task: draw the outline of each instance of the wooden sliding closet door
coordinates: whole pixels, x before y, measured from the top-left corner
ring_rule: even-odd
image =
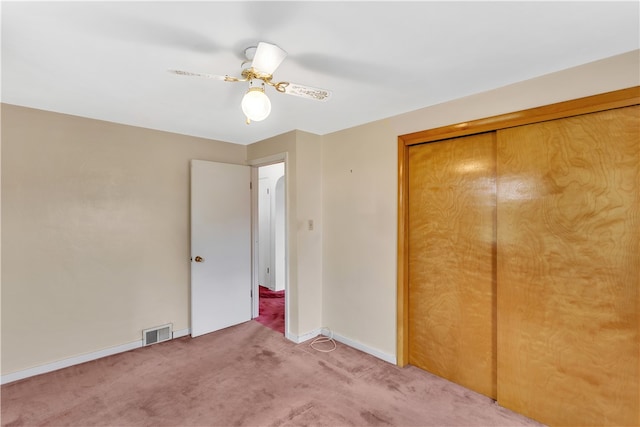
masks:
[[[409,147],[409,164],[408,270],[409,294],[408,318],[409,363],[486,395],[495,398],[495,211],[495,133],[481,134]]]
[[[498,199],[497,219],[498,229],[498,400],[501,405],[550,425],[640,425],[639,405],[640,215],[640,107],[634,106],[498,131],[497,151]]]

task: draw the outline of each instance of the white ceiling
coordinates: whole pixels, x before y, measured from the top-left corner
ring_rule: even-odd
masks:
[[[2,2],[2,102],[109,121],[242,144],[247,144],[296,129],[322,135],[630,51],[639,48],[639,1],[504,2],[413,1],[409,2],[325,2],[295,1],[169,2],[163,1],[123,2]],[[244,49],[260,41],[275,43],[288,52],[288,56],[274,74],[274,81],[287,81],[332,90],[332,97],[325,103],[278,93],[272,88],[266,88],[273,106],[270,118],[247,126],[239,104],[247,85],[171,74],[168,69],[239,76]]]

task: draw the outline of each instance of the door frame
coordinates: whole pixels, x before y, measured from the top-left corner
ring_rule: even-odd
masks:
[[[251,180],[252,184],[251,191],[252,251],[252,318],[258,317],[259,313],[259,267],[258,263],[259,257],[259,246],[257,242],[258,236],[258,224],[259,220],[258,209],[258,199],[259,201],[258,186],[259,178],[258,171],[259,167],[280,163],[284,163],[285,195],[285,227],[284,231],[285,235],[285,283],[284,288],[285,302],[285,326],[284,335],[289,336],[289,307],[290,303],[289,294],[290,261],[289,258],[289,213],[290,199],[289,171],[288,153],[284,152],[248,161],[248,165],[251,166]]]
[[[408,276],[408,235],[409,231],[408,216],[409,173],[408,168],[409,147],[415,145],[463,136],[492,131],[551,120],[640,104],[640,85],[629,88],[605,93],[543,106],[485,118],[402,135],[398,137],[398,196],[397,261],[397,366],[404,366],[408,364],[409,343],[408,318],[409,289]]]

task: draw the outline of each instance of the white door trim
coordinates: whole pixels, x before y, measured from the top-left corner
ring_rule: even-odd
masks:
[[[289,208],[290,204],[289,189],[289,172],[288,153],[284,152],[249,161],[248,164],[251,168],[251,180],[252,184],[251,199],[252,233],[252,293],[253,297],[252,304],[252,317],[255,318],[259,315],[258,253],[259,249],[257,242],[258,234],[258,180],[258,167],[284,162],[285,192],[285,336],[289,335],[290,302],[289,281],[290,274],[289,251],[289,221],[290,215]]]

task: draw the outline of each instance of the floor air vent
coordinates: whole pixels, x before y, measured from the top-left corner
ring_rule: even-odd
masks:
[[[144,330],[143,331],[143,346],[145,346],[169,340],[172,338],[172,324],[169,324],[161,326]]]

